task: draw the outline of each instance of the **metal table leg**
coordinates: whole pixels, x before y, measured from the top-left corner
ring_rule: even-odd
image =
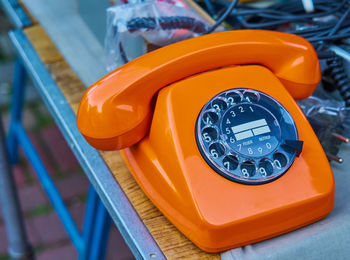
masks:
[[[96,260],[105,259],[105,255],[108,242],[109,233],[111,226],[111,219],[103,204],[99,198],[96,192],[92,186],[90,186],[88,197],[86,204],[85,216],[84,221],[83,230],[83,234],[82,234],[85,245],[85,251],[79,255],[79,260]]]
[[[87,203],[83,230],[81,235],[58,190],[35,149],[21,123],[21,117],[23,109],[25,90],[25,78],[26,72],[21,60],[16,60],[13,84],[13,93],[12,97],[10,123],[7,140],[7,147],[9,158],[12,164],[16,164],[18,160],[18,147],[21,146],[26,156],[33,167],[40,182],[62,222],[62,223],[78,253],[78,258],[82,260],[88,260],[86,259],[97,260],[104,259],[108,238],[110,228],[111,220],[107,212],[93,187],[90,187]]]
[[[32,250],[29,244],[25,230],[24,225],[17,194],[16,188],[10,166],[9,159],[5,143],[5,136],[2,123],[1,116],[0,118],[0,203],[7,233],[9,245],[8,246],[8,252],[12,259],[34,259]]]
[[[111,219],[101,200],[98,200],[97,211],[97,215],[95,221],[93,236],[91,243],[89,246],[91,249],[89,258],[90,260],[105,259],[106,250],[108,241],[109,233],[109,232],[111,228]]]

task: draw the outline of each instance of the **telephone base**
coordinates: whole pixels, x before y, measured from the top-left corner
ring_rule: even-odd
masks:
[[[325,216],[332,210],[334,198],[334,182],[332,172],[326,157],[311,127],[294,100],[273,73],[262,66],[250,65],[224,68],[199,74],[175,83],[163,89],[159,92],[149,133],[137,144],[121,151],[123,158],[140,186],[157,207],[181,232],[202,249],[209,252],[217,252],[245,245],[288,232],[316,221]],[[299,132],[299,139],[305,141],[300,154],[282,176],[268,183],[256,185],[242,184],[226,178],[217,173],[204,159],[198,148],[195,136],[195,124],[202,107],[216,94],[229,89],[235,89],[235,86],[263,92],[279,101],[292,116]]]

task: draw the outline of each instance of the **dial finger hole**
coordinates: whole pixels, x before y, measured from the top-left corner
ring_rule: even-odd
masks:
[[[214,143],[209,146],[209,150],[211,157],[214,157],[212,158],[216,159],[224,155],[225,153],[225,147],[220,143]]]
[[[281,153],[278,152],[273,155],[273,160],[274,160],[273,162],[275,166],[277,169],[281,169],[287,165],[287,159],[285,155]]]
[[[261,160],[258,167],[258,170],[261,175],[261,176],[266,177],[270,176],[273,172],[273,165],[270,161],[265,159],[266,160]]]
[[[214,124],[218,122],[219,118],[219,117],[215,112],[209,111],[210,112],[205,112],[203,116],[203,120],[205,124],[213,125]]]
[[[236,92],[230,92],[226,94],[226,98],[227,102],[231,105],[235,104],[241,101],[241,95],[240,95]]]
[[[218,133],[216,129],[212,127],[207,127],[202,130],[202,137],[204,141],[208,143],[217,139],[218,137]]]
[[[223,111],[227,109],[227,105],[225,101],[221,99],[216,99],[212,101],[212,108],[213,108],[218,111],[218,112]]]
[[[243,100],[247,102],[254,102],[252,103],[259,101],[259,94],[255,92],[251,91],[245,91],[243,94]]]
[[[256,172],[255,164],[254,163],[250,161],[247,161],[242,163],[240,169],[241,167],[241,172],[244,178],[248,178],[254,176]]]
[[[237,169],[239,163],[237,157],[233,155],[228,155],[224,157],[223,161],[223,165],[225,169],[229,171],[233,171],[233,170]]]

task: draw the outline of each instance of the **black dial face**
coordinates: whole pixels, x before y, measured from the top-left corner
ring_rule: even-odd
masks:
[[[204,158],[213,169],[221,175],[231,180],[246,184],[261,184],[269,182],[281,176],[292,164],[298,151],[289,144],[299,143],[296,127],[293,119],[286,109],[278,102],[270,96],[258,91],[247,89],[232,89],[220,93],[211,99],[203,108],[198,117],[196,127],[196,137],[198,146],[201,153]]]

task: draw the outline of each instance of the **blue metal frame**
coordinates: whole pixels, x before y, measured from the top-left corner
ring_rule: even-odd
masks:
[[[138,259],[166,259],[164,255],[144,224],[121,188],[113,176],[99,153],[87,143],[76,127],[76,117],[60,90],[33,48],[24,33],[20,30],[16,30],[9,33],[15,48],[25,67],[28,74],[32,79],[38,91],[47,107],[53,116],[57,124],[90,181],[109,213],[135,257]],[[89,193],[88,201],[83,233],[81,238],[85,243],[91,245],[86,248],[85,254],[101,259],[104,255],[103,247],[97,247],[98,243],[105,244],[106,233],[108,230],[108,223],[103,223],[102,220],[109,221],[102,209],[105,208],[89,201],[96,201],[95,195]],[[34,157],[33,161],[37,166],[42,174],[47,175],[46,171]],[[27,144],[25,135],[20,127],[15,131],[20,133],[21,141]],[[88,226],[95,226],[97,230],[93,233],[87,231]],[[78,249],[82,247],[78,238],[75,243]],[[70,231],[70,235],[74,237],[77,232]],[[46,185],[51,186],[49,178],[44,179],[49,181]],[[88,224],[95,218],[94,225]],[[64,205],[57,206],[64,210]],[[65,212],[60,214],[66,216]],[[71,226],[68,219],[68,226]],[[83,253],[80,257],[85,257]]]
[[[18,161],[18,142],[16,136],[16,124],[21,121],[23,106],[25,91],[25,87],[24,89],[26,75],[24,67],[20,61],[16,60],[14,68],[14,73],[12,85],[11,107],[10,114],[10,121],[8,135],[7,140],[7,144],[9,156],[12,164],[16,164]]]
[[[88,197],[85,214],[82,235],[80,233],[51,178],[41,160],[38,154],[27,135],[21,123],[25,91],[26,70],[21,61],[17,60],[15,64],[13,83],[13,90],[11,103],[10,122],[7,140],[8,153],[12,164],[18,163],[18,145],[20,144],[33,167],[44,189],[61,220],[72,242],[78,251],[79,259],[86,260],[104,259],[107,245],[111,221],[109,216],[101,201],[98,197],[93,187],[90,187]],[[17,0],[1,0],[4,9],[10,19],[17,28],[21,28],[32,24],[30,19]],[[95,254],[89,254],[92,249]],[[94,237],[96,232],[98,240]],[[95,230],[97,226],[100,230]]]
[[[21,62],[17,59],[15,66],[12,101],[11,105],[10,122],[7,143],[10,159],[13,164],[17,163],[18,159],[18,145],[21,145],[29,161],[33,167],[40,181],[54,208],[62,221],[63,225],[76,249],[81,260],[89,259],[93,260],[98,259],[104,259],[110,227],[110,218],[102,203],[99,199],[93,187],[90,187],[88,196],[83,231],[81,235],[55,185],[25,131],[21,123],[21,118],[23,107],[25,88],[25,68]]]
[[[10,127],[10,134],[6,144],[15,148],[11,150],[11,160],[16,163],[18,142],[15,133],[20,132],[23,140],[26,141],[26,135],[21,126],[19,130],[15,130],[18,125],[14,122],[20,122],[22,108],[18,105],[23,105],[25,71],[30,76],[48,109],[49,109],[66,140],[92,184],[89,191],[82,234],[80,238],[76,238],[76,246],[81,247],[82,241],[85,247],[79,255],[79,259],[86,259],[91,255],[90,259],[103,259],[108,236],[110,219],[100,201],[101,199],[108,212],[134,255],[138,259],[166,259],[163,253],[144,224],[121,188],[112,175],[99,153],[88,144],[77,129],[75,115],[56,84],[26,37],[21,30],[17,29],[9,34],[22,63],[16,63],[16,75],[14,83],[14,93],[13,100],[17,100],[18,107],[12,109],[11,113],[14,118]],[[31,25],[31,21],[19,4],[17,0],[0,0],[7,14],[17,28],[22,28]],[[60,213],[69,222],[65,224],[72,228],[71,236],[78,237],[67,213]],[[39,164],[37,168],[44,169],[43,174],[47,175],[46,169]],[[59,201],[57,207],[65,208]],[[93,232],[89,227],[95,227],[97,232]]]
[[[9,18],[16,28],[20,28],[28,26],[32,24],[32,23],[29,17],[20,5],[18,1],[19,0],[1,0],[2,5],[4,8],[4,10]]]

